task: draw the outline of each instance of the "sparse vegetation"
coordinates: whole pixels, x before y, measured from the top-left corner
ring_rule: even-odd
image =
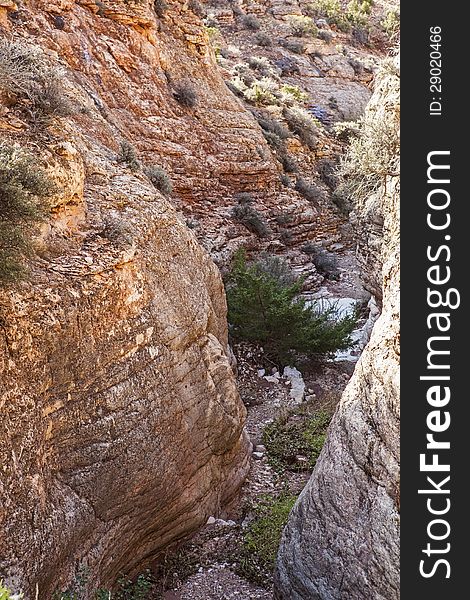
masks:
[[[338,317],[334,308],[322,310],[318,304],[308,304],[300,294],[303,281],[295,276],[287,264],[276,257],[270,257],[248,264],[244,251],[240,251],[234,257],[233,266],[227,281],[226,290],[229,309],[229,322],[231,326],[231,333],[234,338],[258,343],[262,345],[267,355],[283,364],[295,362],[300,357],[318,358],[349,347],[351,343],[350,335],[355,326],[356,316]]]
[[[285,172],[288,173],[293,173],[297,171],[298,169],[297,164],[294,158],[288,154],[284,153],[279,156],[279,158]]]
[[[320,200],[323,196],[323,191],[316,185],[307,181],[301,177],[297,177],[295,186],[295,190],[299,192],[302,196],[308,200],[308,201],[313,202]]]
[[[398,34],[400,27],[400,15],[398,11],[394,10],[389,10],[381,22],[381,26],[391,41],[394,41]]]
[[[285,492],[276,496],[264,495],[253,508],[254,518],[245,530],[243,547],[239,561],[239,568],[240,574],[249,580],[265,586],[270,583],[275,562],[283,530],[287,522],[288,517],[296,499],[295,495]]]
[[[262,105],[275,105],[279,104],[279,99],[277,96],[277,86],[273,80],[268,77],[264,77],[254,81],[253,84],[244,91],[244,95],[247,100],[255,104]]]
[[[344,122],[337,122],[333,127],[333,131],[336,137],[340,140],[344,142],[351,142],[353,138],[357,138],[360,133],[360,124],[354,121],[346,121]]]
[[[101,235],[118,246],[125,247],[129,247],[134,241],[134,233],[130,223],[119,218],[110,216],[107,216],[103,223],[103,229]]]
[[[282,39],[281,41],[280,39],[280,45],[289,51],[299,55],[303,54],[305,50],[305,46],[302,42],[293,40],[286,39]]]
[[[281,76],[300,74],[300,69],[297,60],[289,57],[281,57],[280,59],[276,60],[274,64],[281,70]]]
[[[351,26],[345,14],[342,6],[339,0],[316,0],[306,7],[306,11],[309,16],[316,18],[324,18],[330,25],[334,25],[341,31],[346,32],[350,31]]]
[[[200,0],[189,0],[188,5],[189,9],[195,14],[201,18],[205,17],[206,15],[206,10],[203,5],[198,1]]]
[[[67,116],[73,113],[72,105],[61,84],[61,76],[57,69],[52,68],[41,50],[37,47],[18,41],[12,41],[3,38],[0,42],[0,96],[6,104],[19,107],[24,114],[29,117],[34,125],[46,126],[55,118]]]
[[[285,416],[277,419],[266,426],[263,432],[263,443],[266,448],[269,463],[275,470],[282,472],[286,470],[293,471],[311,471],[315,465],[325,441],[326,433],[331,417],[324,411],[311,414],[302,407],[291,411]]]
[[[363,28],[368,26],[369,19],[371,12],[373,4],[373,0],[352,0],[348,3],[346,13],[346,17],[351,24],[355,27]]]
[[[23,262],[24,257],[31,253],[31,243],[29,233],[33,225],[43,220],[45,212],[44,203],[45,199],[55,193],[57,189],[55,185],[40,166],[35,158],[18,147],[4,143],[0,143],[0,285],[20,279],[25,274],[25,268]]]
[[[293,133],[297,134],[303,143],[308,147],[313,150],[317,147],[317,134],[321,125],[318,120],[313,117],[309,112],[302,108],[298,107],[293,107],[291,108],[284,108],[283,115],[287,123],[289,128]]]
[[[373,0],[351,0],[348,4],[345,11],[339,0],[316,0],[306,7],[306,13],[310,16],[316,18],[321,17],[327,20],[329,24],[334,26],[342,32],[349,32],[353,27],[363,29],[368,28],[369,20],[373,3]]]
[[[348,152],[342,161],[340,170],[341,182],[336,194],[337,201],[343,198],[361,202],[372,194],[385,182],[387,177],[398,173],[399,137],[399,82],[398,73],[394,65],[394,59],[387,59],[383,64],[380,72],[376,79],[376,85],[387,85],[387,102],[382,105],[380,112],[370,113],[362,119],[357,137],[352,138]]]
[[[175,84],[173,91],[173,95],[176,101],[183,106],[190,108],[194,108],[197,103],[197,93],[191,82],[187,81],[182,81]]]
[[[280,175],[280,180],[283,186],[287,187],[291,187],[291,180],[289,176],[283,173],[283,174]]]
[[[251,57],[247,59],[247,63],[251,69],[257,70],[261,75],[266,76],[270,75],[272,71],[269,61],[266,57]]]
[[[287,84],[281,86],[280,91],[284,102],[291,104],[294,102],[303,103],[307,101],[309,97],[307,93],[303,92],[298,86]]]
[[[119,163],[127,165],[130,170],[136,173],[141,167],[140,161],[138,160],[136,151],[133,145],[128,142],[127,140],[123,140],[120,145],[120,151],[117,159]]]
[[[3,585],[3,580],[0,580],[0,600],[20,600],[24,598],[24,596],[22,593],[18,594],[14,594],[7,588]]]
[[[323,29],[319,29],[321,30],[318,30],[317,35],[318,39],[320,39],[326,42],[326,43],[330,43],[331,42],[333,38],[333,34],[329,31]]]
[[[122,575],[116,583],[116,590],[112,592],[102,588],[96,590],[92,596],[93,600],[149,600],[153,597],[154,579],[149,570],[141,573],[134,581]],[[53,595],[52,600],[82,600],[90,597],[87,593],[87,585],[89,578],[87,567],[81,567],[78,572],[71,586],[66,591],[56,591]]]
[[[173,186],[170,178],[167,172],[161,167],[157,165],[149,165],[144,168],[144,173],[150,180],[156,189],[166,196],[170,196],[173,190]]]
[[[257,45],[263,47],[268,47],[272,46],[272,41],[270,36],[263,32],[259,32],[254,36],[254,40]]]
[[[165,14],[169,7],[168,6],[167,2],[164,0],[154,0],[154,9],[156,14],[159,18],[163,18]]]
[[[317,161],[317,171],[321,178],[324,183],[332,190],[333,190],[337,187],[338,183],[337,169],[338,167],[336,163],[330,159],[324,158]]]
[[[264,131],[272,133],[276,135],[279,139],[284,140],[288,138],[290,134],[288,130],[278,121],[266,115],[258,113],[255,113],[255,117],[257,118],[259,124]]]
[[[297,37],[316,36],[318,32],[318,28],[310,17],[301,15],[292,15],[289,19],[289,24],[292,35]]]
[[[369,29],[365,27],[358,27],[353,28],[351,36],[352,40],[355,45],[362,46],[370,46],[370,36]]]
[[[244,28],[253,31],[257,31],[260,29],[261,25],[257,17],[251,14],[242,15],[241,22]]]
[[[256,209],[252,206],[250,202],[239,201],[238,205],[234,206],[231,212],[232,217],[238,222],[245,226],[248,230],[254,233],[260,238],[267,237],[269,233],[269,227],[264,219]]]
[[[333,280],[338,280],[340,276],[340,273],[335,255],[316,245],[311,243],[307,243],[302,248],[303,252],[311,256],[312,261],[319,273],[328,279]]]
[[[348,59],[348,63],[354,70],[355,76],[359,76],[363,73],[364,69],[364,65],[358,60],[354,58],[350,58]]]

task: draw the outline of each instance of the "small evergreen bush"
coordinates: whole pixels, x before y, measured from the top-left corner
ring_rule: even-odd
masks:
[[[338,317],[333,307],[322,311],[317,304],[308,304],[300,294],[302,286],[302,280],[295,277],[286,264],[278,259],[259,261],[249,264],[243,251],[238,251],[235,256],[232,269],[229,275],[226,288],[229,312],[228,318],[234,338],[258,343],[262,345],[266,353],[283,364],[294,361],[300,356],[316,357],[332,355],[335,351],[348,348],[351,344],[350,335],[355,328],[356,316]]]

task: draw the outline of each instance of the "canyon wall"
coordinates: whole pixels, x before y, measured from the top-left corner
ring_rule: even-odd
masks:
[[[358,232],[358,248],[361,255],[366,285],[376,296],[382,312],[343,396],[329,429],[326,443],[309,482],[295,505],[283,536],[278,557],[276,592],[278,598],[292,600],[396,600],[399,596],[399,207],[398,200],[399,188],[395,155],[379,190],[357,201],[355,213]],[[377,80],[376,89],[366,114],[366,130],[373,138],[385,122],[399,127],[399,81],[396,64],[389,63],[389,67]],[[371,140],[376,152],[384,152],[385,148]],[[382,145],[389,138],[382,138]]]
[[[120,573],[136,574],[164,548],[195,530],[235,495],[248,469],[249,444],[243,430],[245,410],[237,392],[228,349],[225,294],[219,272],[175,208],[154,187],[144,173],[118,158],[123,139],[135,145],[141,164],[160,165],[170,170],[176,192],[189,203],[208,189],[223,195],[225,187],[244,189],[245,181],[264,188],[278,175],[267,160],[262,160],[255,148],[266,145],[257,125],[225,86],[217,71],[199,19],[182,3],[172,3],[162,20],[157,17],[150,2],[37,1],[0,6],[3,36],[41,54],[45,62],[60,69],[62,86],[75,107],[71,116],[54,120],[45,130],[32,125],[14,104],[0,106],[0,134],[3,141],[24,147],[56,183],[58,191],[50,199],[50,215],[34,237],[35,255],[30,261],[28,279],[0,290],[0,575],[13,590],[22,590],[27,598],[49,599],[54,591],[72,580],[80,569],[86,569],[90,588],[112,585]],[[188,78],[196,83],[198,98],[195,108],[184,107],[173,98],[175,82]]]

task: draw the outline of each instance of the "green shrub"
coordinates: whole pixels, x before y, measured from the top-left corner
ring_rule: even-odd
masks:
[[[120,144],[120,151],[117,159],[119,163],[125,164],[134,172],[140,170],[141,166],[140,162],[137,158],[136,150],[133,145],[126,140],[122,140]]]
[[[78,571],[70,588],[64,591],[56,591],[53,595],[52,600],[82,600],[91,597],[95,600],[149,600],[154,597],[152,593],[154,585],[154,580],[149,570],[142,573],[134,580],[121,575],[116,584],[116,590],[112,592],[101,588],[95,591],[92,596],[87,595],[87,587],[89,576],[87,567],[81,567]]]
[[[161,167],[157,165],[150,165],[145,167],[144,168],[144,173],[150,180],[156,189],[166,196],[170,196],[173,190],[173,186],[170,178],[166,171]]]
[[[394,40],[398,34],[400,27],[400,15],[398,11],[394,10],[389,10],[380,24],[390,40]]]
[[[289,18],[289,24],[292,35],[299,37],[312,36],[316,36],[318,32],[318,29],[311,18],[307,16],[294,15]]]
[[[4,143],[0,143],[0,284],[14,281],[20,278],[25,272],[23,258],[31,252],[30,232],[32,225],[41,221],[45,217],[44,200],[58,191],[56,186],[39,166],[35,158],[17,147]]]
[[[319,412],[315,414],[302,414],[300,410],[295,410],[283,418],[279,418],[267,425],[263,431],[263,444],[265,445],[269,464],[276,470],[281,472],[285,470],[294,471],[312,470],[315,465],[325,441],[327,428],[331,418],[326,412]]]
[[[321,17],[326,19],[330,25],[334,25],[341,31],[346,32],[350,31],[351,27],[350,23],[339,0],[316,0],[308,5],[306,9],[307,14],[315,18]]]
[[[18,594],[14,594],[7,588],[3,585],[3,580],[0,580],[0,600],[20,600],[24,597],[22,593]]]
[[[285,84],[281,86],[280,90],[283,100],[288,104],[292,104],[295,100],[295,102],[304,103],[309,99],[308,94],[304,92],[297,86],[290,84]]]
[[[178,83],[174,85],[173,95],[177,102],[183,106],[190,108],[196,107],[197,101],[197,93],[195,89],[189,81],[183,81]]]
[[[367,27],[373,4],[373,0],[352,0],[347,4],[346,16],[347,20],[355,27]]]
[[[153,583],[153,579],[149,570],[148,570],[141,574],[134,580],[129,579],[125,577],[121,577],[118,581],[118,587],[116,591],[113,595],[113,600],[150,600]]]
[[[247,579],[262,585],[270,585],[275,562],[283,530],[287,522],[289,514],[296,500],[296,496],[285,492],[277,496],[264,495],[253,508],[255,515],[253,520],[247,527],[244,533],[243,547],[239,561],[239,573]]]
[[[259,21],[256,16],[249,14],[242,16],[241,21],[243,27],[252,31],[257,31],[260,29],[261,25]]]
[[[301,296],[302,280],[295,277],[286,264],[275,257],[268,261],[264,260],[248,264],[244,252],[240,251],[235,254],[232,269],[227,280],[226,290],[229,310],[228,317],[233,337],[261,344],[267,355],[284,364],[294,361],[302,356],[313,358],[332,354],[339,349],[347,349],[351,344],[350,335],[355,326],[356,316],[338,317],[333,307],[323,311],[318,304],[307,304],[306,300]]]

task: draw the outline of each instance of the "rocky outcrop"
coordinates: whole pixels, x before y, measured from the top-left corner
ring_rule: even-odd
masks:
[[[172,205],[154,188],[142,169],[135,170],[118,158],[120,141],[128,140],[136,146],[141,163],[167,166],[181,195],[201,194],[209,185],[222,191],[230,176],[241,183],[246,178],[260,186],[268,185],[273,176],[256,152],[256,145],[265,143],[254,124],[211,67],[213,58],[197,18],[182,4],[173,4],[160,23],[148,2],[37,2],[28,2],[1,21],[17,41],[45,49],[43,60],[62,67],[61,82],[75,106],[73,116],[54,120],[47,129],[31,126],[26,114],[10,104],[0,107],[1,138],[26,148],[56,182],[58,191],[51,199],[50,215],[35,238],[36,256],[30,260],[30,278],[0,292],[0,578],[29,598],[47,599],[84,567],[90,588],[111,586],[122,572],[131,576],[159,555],[163,549],[194,531],[233,497],[245,477],[250,446],[242,430],[245,416],[228,356],[225,294],[219,272]],[[165,68],[174,81],[190,76],[197,86],[198,104],[193,111],[175,102]]]
[[[326,444],[310,480],[293,509],[280,546],[277,568],[277,594],[279,598],[293,600],[396,600],[399,596],[399,297],[399,230],[397,173],[394,164],[379,191],[361,201],[357,208],[363,263],[368,269],[367,279],[369,288],[377,292],[382,305],[382,312],[374,327],[371,338],[346,389],[329,429]],[[398,77],[393,68],[380,77],[365,121],[376,131],[385,118],[393,121],[398,128]]]

